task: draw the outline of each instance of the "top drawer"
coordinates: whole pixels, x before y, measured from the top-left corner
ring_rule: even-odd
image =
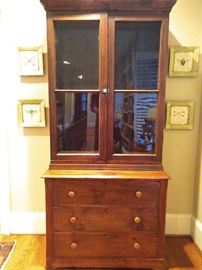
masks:
[[[128,205],[140,207],[144,206],[156,207],[158,204],[160,181],[136,180],[104,180],[96,179],[86,180],[84,179],[80,180],[64,179],[60,180],[54,181],[53,196],[54,206],[63,205],[102,205]]]

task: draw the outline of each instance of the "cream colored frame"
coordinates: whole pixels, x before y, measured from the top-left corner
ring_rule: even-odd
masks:
[[[18,110],[18,123],[20,127],[44,127],[46,126],[45,119],[45,113],[44,100],[38,99],[27,99],[23,100],[18,100],[17,108]],[[40,107],[39,114],[40,112],[40,121],[25,121],[25,118],[24,113],[25,113],[23,109],[23,105],[26,105],[24,104],[29,105],[37,105],[37,103]]]
[[[19,56],[19,75],[24,76],[39,76],[44,75],[43,60],[43,56],[42,47],[34,47],[30,48],[18,48]],[[36,64],[36,66],[29,65],[29,64],[32,60],[33,57],[34,59],[33,65],[34,64]]]
[[[169,76],[172,77],[192,77],[197,76],[198,72],[199,62],[199,47],[189,47],[177,46],[173,46],[171,47],[170,48],[170,53],[169,70]],[[193,52],[193,61],[192,70],[189,72],[174,71],[175,55],[176,52]]]
[[[166,124],[166,129],[191,129],[193,128],[194,114],[194,102],[190,101],[168,101],[167,103],[167,107]],[[183,106],[189,107],[188,108],[188,123],[186,124],[172,124],[170,123],[171,111],[172,106],[178,107]]]

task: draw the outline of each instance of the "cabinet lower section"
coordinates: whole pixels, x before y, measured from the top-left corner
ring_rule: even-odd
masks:
[[[162,172],[132,172],[126,176],[122,171],[109,171],[107,177],[103,171],[95,171],[95,175],[87,176],[86,172],[73,175],[67,171],[58,173],[49,171],[49,173],[44,176],[46,183],[47,235],[47,269],[74,268],[137,268],[164,269],[165,260],[164,257],[164,238],[165,216],[166,194],[168,176]]]

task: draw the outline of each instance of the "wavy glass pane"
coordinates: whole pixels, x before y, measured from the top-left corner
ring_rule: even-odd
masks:
[[[150,153],[154,153],[155,151],[156,133],[155,135],[156,115],[157,99],[158,95],[155,93],[137,93],[126,92],[122,93],[116,93],[115,96],[114,121],[114,153],[127,154]]]
[[[115,60],[115,88],[118,89],[158,89],[158,70],[159,50],[160,28],[160,22],[116,22]]]
[[[99,22],[95,21],[70,21],[66,22],[55,22],[55,34],[56,38],[55,42],[56,48],[56,88],[61,89],[98,89],[99,59]]]
[[[90,93],[86,92],[78,93],[65,93],[57,92],[56,95],[57,117],[57,130],[58,152],[67,151],[71,152],[86,151],[98,151],[98,142],[99,120],[98,110],[99,100],[99,93]]]

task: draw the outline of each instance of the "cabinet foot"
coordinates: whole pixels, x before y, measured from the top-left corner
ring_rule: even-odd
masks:
[[[169,267],[167,266],[160,266],[156,267],[153,267],[152,270],[169,270]],[[150,269],[149,268],[149,270],[150,270]]]
[[[50,266],[46,266],[45,269],[46,270],[54,270],[57,269]],[[59,270],[59,269],[58,268],[58,270]]]

